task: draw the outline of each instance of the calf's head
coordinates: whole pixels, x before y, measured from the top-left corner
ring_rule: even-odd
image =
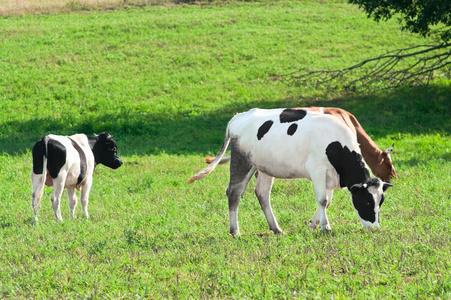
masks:
[[[113,169],[116,169],[122,165],[122,161],[117,154],[117,143],[113,140],[113,136],[110,135],[106,132],[104,132],[98,135],[93,138],[92,151],[94,155],[96,165],[97,164],[102,164]]]
[[[379,212],[380,208],[384,201],[384,192],[392,185],[377,178],[373,178],[366,181],[362,183],[355,184],[351,186],[350,190],[354,207],[362,223],[365,228],[378,227],[380,219],[379,218]]]

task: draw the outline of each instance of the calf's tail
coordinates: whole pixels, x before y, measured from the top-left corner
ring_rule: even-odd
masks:
[[[228,130],[227,131],[226,136],[221,149],[220,153],[211,162],[208,166],[200,171],[195,175],[188,180],[188,183],[191,183],[195,181],[200,180],[207,176],[214,170],[217,165],[221,163],[221,160],[225,153],[228,147],[230,140],[230,134]]]

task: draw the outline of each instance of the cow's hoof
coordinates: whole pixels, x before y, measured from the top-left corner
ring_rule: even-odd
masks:
[[[310,219],[308,228],[311,230],[315,230],[317,229],[317,225],[320,223],[313,220],[311,220]]]
[[[274,234],[279,235],[284,235],[284,232],[280,229],[271,230],[274,232]]]
[[[324,234],[331,234],[332,232],[331,228],[329,227],[331,226],[324,228],[321,229],[321,233]]]
[[[241,236],[240,232],[238,231],[234,232],[230,232],[230,235],[235,238],[237,238]]]

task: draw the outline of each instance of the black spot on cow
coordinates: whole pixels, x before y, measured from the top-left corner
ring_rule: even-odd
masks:
[[[269,131],[272,126],[274,122],[270,120],[268,121],[267,121],[260,126],[258,130],[257,135],[258,140],[261,140],[265,134]]]
[[[359,215],[362,219],[373,223],[376,221],[375,204],[373,196],[366,188],[361,188],[356,191],[352,191],[352,198],[353,204]]]
[[[380,185],[380,181],[374,178],[372,178],[367,180],[363,183],[352,186],[350,190],[352,195],[352,200],[355,208],[358,212],[359,216],[363,219],[372,223],[374,223],[376,219],[374,196],[369,192],[368,188],[373,187],[378,188]],[[380,207],[384,200],[384,196],[382,193],[379,205]]]
[[[366,182],[365,181],[370,178],[370,173],[366,167],[361,155],[354,151],[350,151],[350,149],[346,146],[343,147],[340,142],[336,141],[329,144],[326,149],[326,155],[329,161],[336,170],[340,178],[340,186],[349,188],[356,183]]]
[[[285,123],[294,122],[302,119],[306,116],[307,112],[305,110],[299,109],[284,109],[280,115],[280,121],[281,123]]]
[[[48,156],[47,164],[47,168],[51,177],[55,179],[58,175],[61,169],[64,165],[66,162],[66,148],[60,142],[55,140],[49,139],[47,146],[47,158]]]
[[[291,124],[288,129],[287,132],[287,134],[291,136],[294,135],[294,134],[296,131],[298,127],[299,126],[295,123],[293,124]]]

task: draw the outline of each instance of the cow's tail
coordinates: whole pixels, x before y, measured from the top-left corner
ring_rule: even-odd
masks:
[[[211,162],[208,166],[200,171],[195,175],[188,180],[188,183],[191,183],[195,181],[200,180],[209,175],[215,168],[218,164],[220,164],[223,157],[228,147],[230,140],[230,134],[228,128],[227,130],[226,137],[225,137],[220,153]]]
[[[217,163],[220,164],[225,164],[229,162],[230,162],[231,157],[229,155],[228,157],[224,157]],[[215,157],[207,156],[209,157],[204,158],[205,163],[210,164],[214,161]]]
[[[43,139],[36,143],[32,150],[33,160],[32,182],[33,186],[32,205],[35,216],[35,220],[36,218],[38,209],[45,185],[47,174],[48,147],[49,136],[45,136]],[[35,175],[40,175],[34,171],[40,170],[42,165],[42,174],[40,182],[35,182],[36,178]]]

